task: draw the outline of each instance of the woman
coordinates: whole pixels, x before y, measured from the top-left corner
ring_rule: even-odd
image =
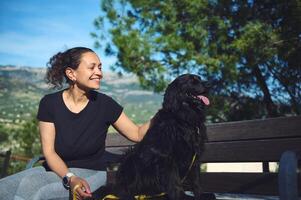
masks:
[[[62,86],[65,79],[68,84],[68,88],[52,94],[47,95],[41,100],[37,117],[39,121],[39,126],[43,153],[46,159],[44,166],[31,169],[6,178],[7,182],[15,180],[19,180],[19,184],[15,190],[15,195],[8,193],[6,199],[10,199],[8,196],[13,195],[15,199],[45,199],[49,198],[54,199],[64,198],[68,197],[68,190],[69,188],[76,193],[79,199],[83,199],[87,197],[91,197],[91,192],[105,183],[106,177],[106,173],[101,171],[104,167],[104,162],[102,159],[104,152],[106,135],[108,127],[112,125],[122,134],[132,141],[139,142],[143,137],[149,127],[149,122],[139,127],[132,122],[125,114],[122,110],[122,107],[111,98],[101,93],[96,92],[100,86],[100,81],[103,77],[102,70],[102,64],[95,52],[90,49],[82,47],[77,47],[55,55],[50,60],[48,64],[47,79],[54,87],[58,87]],[[1,179],[0,188],[4,180]]]

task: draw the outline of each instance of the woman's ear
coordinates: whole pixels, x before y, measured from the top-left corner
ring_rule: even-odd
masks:
[[[73,82],[77,81],[76,80],[75,74],[73,69],[69,67],[68,66],[65,70],[66,78],[67,76],[69,80]]]

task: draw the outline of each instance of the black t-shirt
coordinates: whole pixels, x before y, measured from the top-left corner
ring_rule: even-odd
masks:
[[[39,121],[50,122],[54,123],[55,129],[55,151],[64,161],[68,167],[84,168],[88,169],[103,170],[105,165],[105,160],[101,159],[105,149],[105,140],[107,133],[108,127],[118,119],[123,109],[119,104],[110,97],[104,94],[93,91],[91,93],[89,101],[85,108],[80,113],[74,113],[69,110],[64,103],[62,95],[63,91],[61,91],[44,96],[40,102],[37,118]],[[49,170],[47,163],[44,163],[45,168]]]

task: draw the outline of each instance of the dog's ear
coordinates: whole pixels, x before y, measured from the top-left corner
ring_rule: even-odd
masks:
[[[177,100],[178,90],[177,85],[175,81],[173,81],[173,82],[169,84],[165,92],[164,97],[163,104],[163,108],[169,110],[177,110],[179,107]]]

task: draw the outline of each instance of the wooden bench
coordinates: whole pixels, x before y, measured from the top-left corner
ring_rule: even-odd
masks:
[[[205,172],[201,173],[202,186],[205,192],[220,193],[249,194],[275,196],[279,196],[281,200],[293,200],[298,199],[298,192],[300,195],[301,185],[300,167],[301,147],[301,116],[295,117],[286,117],[258,120],[254,120],[234,122],[211,124],[207,126],[208,141],[205,145],[205,150],[202,159],[203,163],[262,162],[263,166],[262,172],[258,173],[244,172]],[[127,148],[131,147],[134,144],[118,134],[108,134],[106,142],[106,150],[120,155]],[[279,168],[278,172],[269,172],[269,162],[279,162]],[[114,182],[114,170],[108,167],[108,182]]]
[[[0,153],[1,162],[0,166],[1,164],[0,169],[0,178],[2,178],[6,176],[7,174],[7,172],[8,168],[11,155],[11,151],[10,150],[1,152]]]

